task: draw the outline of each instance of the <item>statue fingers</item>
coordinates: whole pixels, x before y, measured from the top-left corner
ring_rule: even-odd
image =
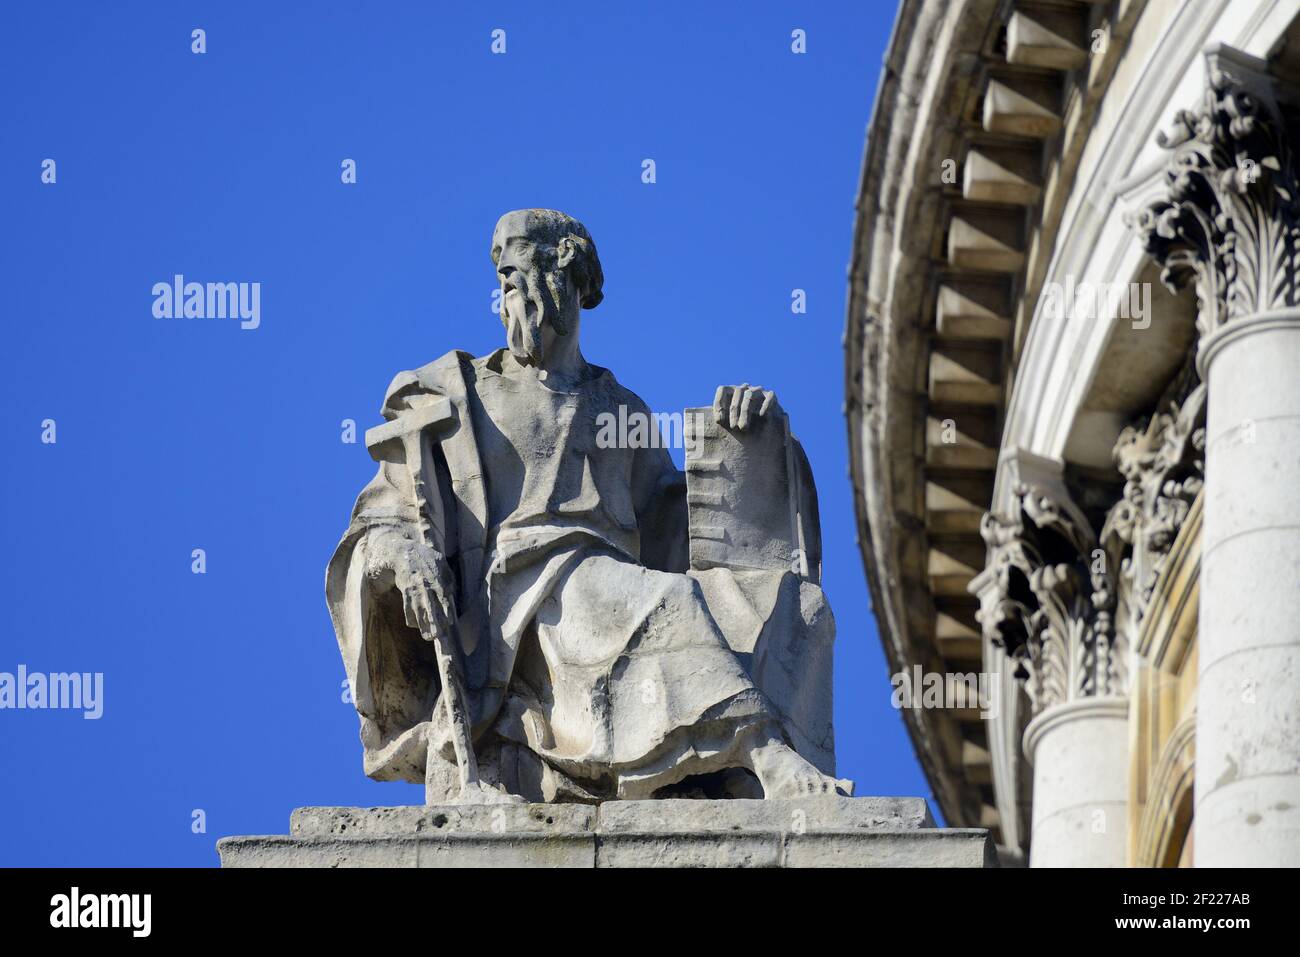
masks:
[[[440,633],[447,634],[457,617],[455,603],[448,588],[443,581],[434,581],[428,591],[426,600],[431,611],[433,623]]]
[[[763,390],[763,402],[758,414],[761,417],[766,415],[775,403],[776,398],[773,390]]]
[[[441,554],[434,552],[434,557],[422,579],[427,585],[430,596],[430,601],[435,611],[439,611],[447,621],[454,621],[457,616],[454,598],[454,578],[449,564]]]
[[[436,604],[431,598],[428,589],[421,588],[417,590],[415,602],[419,618],[421,635],[427,640],[431,640],[437,635],[441,633],[439,626],[439,620],[434,609]]]
[[[421,625],[420,616],[412,590],[406,589],[402,589],[403,607],[405,622],[409,628],[420,629]]]
[[[733,389],[731,395],[731,399],[729,411],[729,421],[730,425],[733,429],[737,427],[738,423],[741,402],[745,393],[749,390],[748,382],[740,386]]]
[[[404,616],[407,626],[420,632],[426,640],[431,636],[435,621],[426,588],[421,581],[408,579],[400,589],[402,595]]]
[[[715,423],[722,424],[724,420],[724,407],[729,404],[731,388],[727,386],[719,386],[716,391],[713,407],[714,417]]]
[[[750,412],[752,403],[755,396],[760,393],[758,387],[745,389],[743,398],[740,405],[737,427],[742,431],[748,428],[750,420]]]

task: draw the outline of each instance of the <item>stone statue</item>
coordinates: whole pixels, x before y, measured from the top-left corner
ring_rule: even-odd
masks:
[[[395,378],[383,401],[384,424],[366,434],[379,471],[361,493],[327,573],[327,601],[360,718],[365,772],[378,780],[425,781],[427,803],[582,802],[659,797],[789,797],[852,793],[852,783],[834,778],[830,669],[834,624],[821,590],[816,495],[806,460],[772,392],[746,385],[718,388],[712,409],[687,412],[687,473],[678,472],[660,441],[599,441],[600,425],[620,416],[655,422],[642,400],[583,357],[579,347],[580,313],[602,300],[603,273],[592,238],[582,224],[558,211],[533,209],[504,214],[494,229],[491,254],[501,285],[507,347],[479,359],[457,351]]]

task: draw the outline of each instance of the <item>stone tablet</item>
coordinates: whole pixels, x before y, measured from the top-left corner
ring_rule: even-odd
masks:
[[[743,431],[715,421],[712,409],[687,409],[684,421],[691,569],[702,570],[714,568],[789,570],[806,577],[799,518],[799,496],[792,439],[786,414],[770,415]]]

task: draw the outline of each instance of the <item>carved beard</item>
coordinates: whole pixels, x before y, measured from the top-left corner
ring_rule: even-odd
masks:
[[[523,365],[541,366],[545,357],[543,329],[549,324],[557,335],[566,335],[568,331],[559,304],[564,301],[568,290],[568,276],[562,271],[543,272],[539,270],[525,274],[524,281],[517,284],[524,302],[524,316],[516,316],[512,310],[506,309],[507,344],[512,355]]]

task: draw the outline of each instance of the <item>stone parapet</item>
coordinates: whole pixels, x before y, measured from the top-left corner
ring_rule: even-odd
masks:
[[[609,802],[603,805],[533,804],[494,806],[465,805],[359,808],[306,806],[292,812],[289,835],[226,837],[216,844],[224,867],[996,867],[994,849],[985,829],[937,829],[924,801],[918,798],[818,798],[789,800],[669,800]]]

